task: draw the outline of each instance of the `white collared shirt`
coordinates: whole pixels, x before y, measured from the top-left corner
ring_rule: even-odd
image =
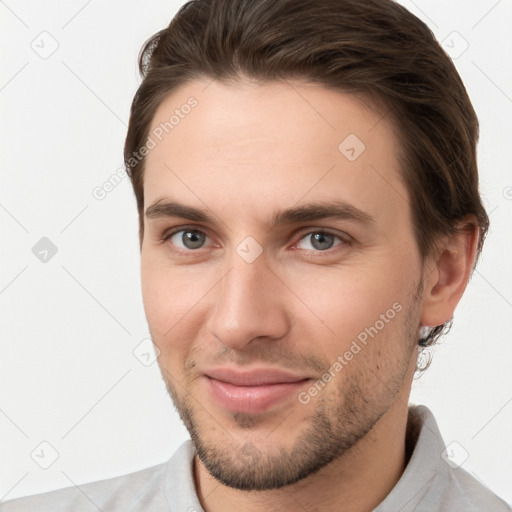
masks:
[[[193,471],[193,459],[195,452],[192,442],[188,439],[167,462],[125,475],[12,500],[0,504],[0,512],[204,512],[198,499],[194,484]],[[409,414],[417,420],[418,427],[411,457],[405,470],[398,482],[382,503],[375,508],[373,512],[511,512],[511,508],[464,469],[448,462],[443,456],[445,446],[434,417],[426,406],[410,406]]]

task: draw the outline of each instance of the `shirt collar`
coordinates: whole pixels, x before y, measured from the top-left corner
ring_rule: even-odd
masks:
[[[416,510],[416,506],[429,491],[435,480],[447,476],[448,467],[441,457],[445,445],[436,421],[432,413],[426,406],[420,405],[409,407],[409,414],[407,430],[407,444],[412,447],[412,453],[404,472],[395,486],[379,506],[373,512],[412,512]]]
[[[407,431],[407,444],[412,453],[405,470],[396,485],[374,512],[413,512],[416,506],[428,491],[436,478],[442,478],[448,471],[447,465],[442,461],[441,456],[445,446],[436,421],[431,411],[423,405],[409,406],[409,413]],[[194,481],[194,461],[195,449],[191,440],[187,440],[178,449],[167,463],[165,479],[166,485],[166,495],[170,510],[184,512],[204,512],[198,499]]]

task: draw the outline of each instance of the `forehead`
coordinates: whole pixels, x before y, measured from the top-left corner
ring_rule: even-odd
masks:
[[[265,209],[292,205],[302,200],[342,199],[375,215],[402,215],[409,210],[406,189],[400,178],[397,156],[399,146],[391,122],[382,112],[352,95],[331,90],[316,84],[308,84],[298,81],[256,83],[242,82],[230,84],[198,81],[185,84],[168,96],[157,109],[149,131],[155,145],[146,158],[144,186],[145,208],[160,198],[184,198],[194,206],[223,209],[228,202],[232,213],[236,207],[241,215],[266,215]]]

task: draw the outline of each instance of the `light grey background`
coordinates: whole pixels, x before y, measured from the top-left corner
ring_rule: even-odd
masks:
[[[122,151],[131,100],[140,81],[135,64],[139,49],[148,36],[167,25],[182,1],[26,1],[0,0],[2,62],[0,67],[1,143],[0,231],[2,236],[0,278],[0,499],[7,499],[128,473],[166,460],[187,436],[169,400],[155,362],[147,366],[149,343],[140,290],[136,206],[131,187],[122,170]],[[402,4],[426,22],[451,53],[465,83],[481,123],[479,158],[482,194],[493,224],[480,264],[457,311],[452,333],[436,348],[431,368],[413,385],[412,402],[427,404],[435,413],[452,458],[507,501],[512,503],[512,392],[511,363],[512,273],[510,269],[512,204],[511,142],[512,80],[510,64],[512,1],[401,0]],[[118,185],[107,192],[103,185],[117,176],[122,176]],[[48,241],[39,241],[46,236],[58,250],[54,256]]]

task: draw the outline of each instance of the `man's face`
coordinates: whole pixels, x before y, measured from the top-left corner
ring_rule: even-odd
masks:
[[[400,401],[406,406],[421,311],[421,263],[414,237],[407,190],[400,178],[396,154],[398,144],[388,120],[349,95],[298,82],[227,85],[215,82],[192,82],[173,92],[159,107],[150,129],[162,138],[147,155],[144,185],[145,232],[141,251],[143,300],[153,341],[160,351],[158,362],[166,385],[191,435],[202,464],[224,484],[243,489],[267,489],[293,483],[325,466],[371,433],[370,429]],[[182,114],[167,135],[161,137],[163,124],[177,112]],[[192,95],[197,101],[195,108],[181,108]],[[338,215],[322,214],[323,209],[332,209],[337,204]],[[202,210],[204,216],[192,215],[188,209]],[[163,203],[178,203],[184,208],[165,207]]]

